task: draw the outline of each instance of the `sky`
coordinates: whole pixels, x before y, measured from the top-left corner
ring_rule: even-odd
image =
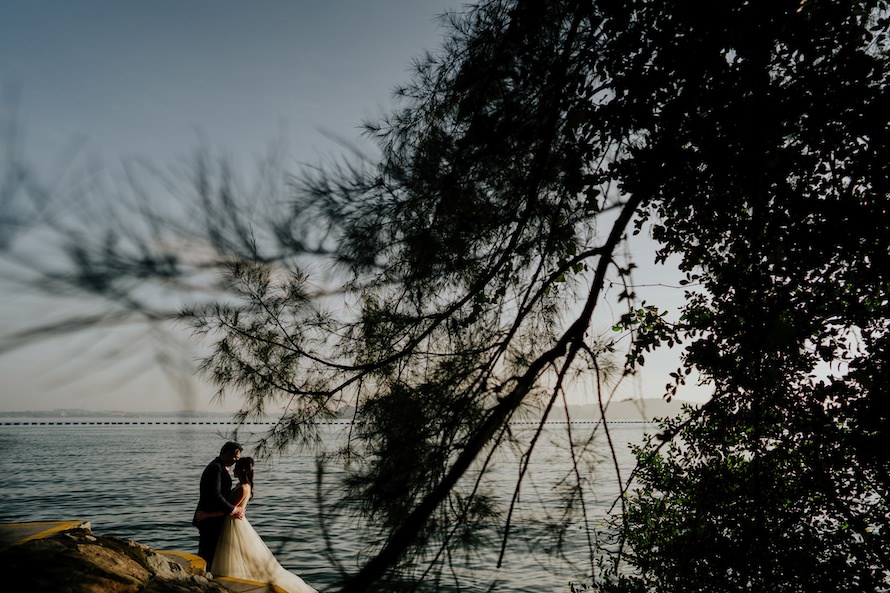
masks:
[[[66,143],[76,136],[88,138],[88,150],[119,158],[134,156],[169,159],[172,153],[187,153],[203,134],[212,144],[243,153],[262,151],[285,124],[299,157],[324,141],[320,128],[353,135],[364,115],[374,115],[389,104],[392,87],[406,79],[412,57],[438,44],[442,31],[436,17],[449,8],[461,8],[452,0],[331,0],[317,1],[287,0],[248,2],[229,0],[153,1],[99,0],[34,1],[6,3],[0,23],[0,71],[5,82],[17,82],[21,89],[21,116],[27,126],[28,144],[41,150]]]
[[[392,104],[392,89],[409,78],[412,58],[439,45],[443,32],[438,16],[463,4],[448,0],[238,0],[55,0],[4,3],[0,20],[0,77],[6,100],[0,109],[18,122],[20,143],[27,158],[38,165],[51,163],[74,144],[81,158],[109,164],[136,157],[163,164],[187,157],[202,145],[253,163],[277,139],[284,137],[289,157],[298,162],[314,162],[338,148],[331,137],[358,140],[361,122],[385,112]],[[65,408],[141,411],[218,410],[206,388],[185,397],[144,358],[128,364],[110,363],[107,349],[93,337],[75,337],[0,354],[0,412]],[[0,294],[0,334],[59,304],[38,302],[32,295]],[[126,345],[135,350],[141,346],[138,334]],[[233,410],[238,401],[223,402],[222,409]]]

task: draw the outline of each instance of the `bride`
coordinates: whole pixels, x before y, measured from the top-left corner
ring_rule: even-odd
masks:
[[[230,516],[225,518],[210,572],[217,576],[231,577],[265,583],[271,583],[290,593],[317,593],[315,589],[308,585],[298,576],[282,567],[246,518],[238,519]],[[229,499],[234,505],[245,507],[253,494],[254,461],[249,457],[242,457],[236,461],[233,472],[239,482],[232,490]]]

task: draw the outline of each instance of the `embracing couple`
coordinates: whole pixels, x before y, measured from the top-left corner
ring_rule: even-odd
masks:
[[[223,446],[218,457],[207,466],[201,476],[199,502],[192,522],[199,530],[198,555],[206,561],[208,570],[216,576],[225,576],[265,583],[271,583],[290,593],[318,593],[298,576],[283,568],[245,517],[246,506],[253,495],[254,464],[250,457],[241,457],[242,446],[234,442],[226,442]],[[238,484],[233,488],[229,469],[233,465]]]

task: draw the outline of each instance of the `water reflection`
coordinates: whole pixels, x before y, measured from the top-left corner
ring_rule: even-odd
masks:
[[[9,481],[10,504],[0,507],[0,522],[86,520],[102,535],[139,541],[157,549],[195,551],[198,532],[189,524],[197,499],[197,483],[204,466],[217,454],[227,427],[215,425],[81,425],[0,426],[0,444],[4,450],[0,467]],[[593,521],[604,515],[617,496],[619,484],[611,463],[580,463],[574,468],[565,425],[548,428],[529,461],[528,473],[517,495],[513,491],[524,460],[509,453],[500,454],[485,479],[504,509],[516,498],[505,562],[499,571],[495,569],[502,532],[479,533],[494,544],[480,553],[452,561],[463,590],[487,589],[493,580],[501,582],[503,591],[567,591],[569,580],[581,581],[589,571],[590,526],[575,518],[567,523],[562,494],[579,479],[584,486],[583,503]],[[256,463],[256,495],[249,509],[250,521],[284,565],[320,589],[336,585],[340,577],[333,560],[348,571],[356,569],[371,551],[365,535],[357,531],[355,517],[318,495],[315,454],[308,452],[291,452],[285,457]],[[633,462],[626,443],[639,441],[647,425],[631,424],[611,428],[620,467],[629,469]],[[594,435],[588,447],[597,458],[606,458],[602,430],[591,424],[571,427],[575,443]],[[334,449],[344,438],[342,426],[332,425],[323,431],[325,447]],[[327,464],[324,487],[334,488],[343,467]],[[532,427],[516,426],[513,432],[520,444],[532,438]],[[255,436],[242,428],[238,436],[249,448]],[[329,531],[326,543],[320,525],[322,519]],[[324,550],[329,545],[332,559]]]

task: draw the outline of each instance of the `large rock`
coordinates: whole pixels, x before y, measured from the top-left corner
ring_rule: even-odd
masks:
[[[201,575],[188,574],[179,564],[146,546],[135,542],[98,536],[86,527],[61,532],[51,536],[16,545],[0,551],[0,566],[4,567],[3,590],[19,593],[41,592],[64,593],[227,593],[226,589]]]

